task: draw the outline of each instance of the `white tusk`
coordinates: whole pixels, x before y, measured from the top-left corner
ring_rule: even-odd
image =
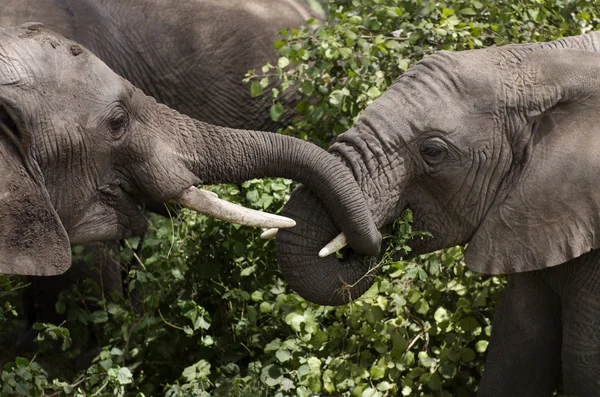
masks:
[[[183,206],[203,214],[228,222],[243,225],[267,228],[284,228],[296,226],[296,222],[292,219],[272,214],[246,208],[240,205],[229,202],[218,198],[215,193],[198,189],[193,186],[184,191],[172,201]]]
[[[325,257],[329,255],[337,252],[341,249],[347,245],[346,236],[342,233],[337,236],[323,248],[319,252],[319,257]]]
[[[275,238],[278,231],[278,229],[276,228],[272,228],[263,232],[260,236],[261,238],[266,240],[269,239]]]

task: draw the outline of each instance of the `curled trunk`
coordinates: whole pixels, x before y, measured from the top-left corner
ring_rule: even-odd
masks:
[[[316,194],[336,222],[341,225],[350,245],[358,252],[369,255],[378,255],[381,244],[381,235],[374,223],[361,190],[352,173],[339,159],[315,145],[292,137],[268,132],[240,130],[213,126],[202,122],[194,122],[199,133],[195,134],[197,141],[195,147],[201,152],[200,159],[194,166],[192,172],[200,178],[203,183],[237,183],[254,178],[273,177],[284,177],[300,182]]]
[[[373,283],[378,270],[373,268],[377,263],[376,258],[357,254],[351,249],[347,250],[342,260],[333,254],[321,259],[318,255],[319,250],[339,233],[339,229],[319,198],[306,188],[300,187],[293,192],[291,198],[284,208],[283,215],[295,219],[297,224],[293,228],[279,230],[276,241],[277,245],[277,260],[282,273],[291,288],[308,301],[325,305],[341,305],[356,299],[366,292]]]

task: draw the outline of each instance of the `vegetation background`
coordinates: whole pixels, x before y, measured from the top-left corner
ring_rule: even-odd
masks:
[[[358,301],[342,307],[323,307],[307,303],[286,287],[276,266],[273,242],[259,239],[260,230],[226,224],[182,210],[175,220],[153,216],[146,239],[130,238],[122,251],[123,263],[130,263],[126,285],[128,299],[101,296],[92,281],[63,294],[55,308],[69,316],[63,327],[37,323],[39,351],[21,358],[8,354],[24,319],[18,296],[27,279],[0,275],[0,349],[9,357],[0,374],[0,395],[155,396],[319,396],[323,395],[369,397],[397,396],[475,396],[485,357],[495,305],[503,289],[504,279],[473,274],[462,263],[463,248],[457,247],[409,261],[392,262],[388,255],[381,265],[385,269],[372,289]],[[296,108],[297,120],[282,133],[298,136],[326,147],[333,137],[351,127],[362,110],[383,92],[404,71],[426,55],[441,49],[457,51],[511,43],[549,40],[600,29],[600,2],[577,0],[449,0],[327,0],[324,4],[329,16],[320,26],[311,20],[307,29],[284,31],[274,45],[281,55],[277,65],[269,65],[248,75],[249,88],[256,96],[274,79],[280,83],[272,92],[271,118],[278,119],[284,111],[277,98],[285,89],[298,89],[302,99]],[[214,187],[219,195],[251,207],[276,212],[281,209],[293,185],[287,180],[253,180],[238,186]],[[403,241],[412,235],[409,212],[396,225],[388,253],[405,249]],[[72,364],[89,338],[96,338],[101,350],[92,363],[76,370]],[[76,246],[73,255],[82,255]]]

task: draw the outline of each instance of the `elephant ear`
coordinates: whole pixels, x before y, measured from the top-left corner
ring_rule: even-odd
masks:
[[[23,127],[23,123],[16,111],[0,101],[0,273],[44,276],[60,274],[70,267],[70,243],[66,232],[56,212],[51,204],[39,167],[30,155],[30,137]]]
[[[471,269],[488,274],[514,273],[542,269],[563,263],[600,247],[600,54],[578,50],[535,50],[521,65],[521,82],[529,81],[531,85],[524,87],[526,97],[521,118],[526,120],[525,136],[520,137],[524,145],[513,152],[515,156],[513,173],[505,185],[503,198],[492,205],[470,242],[465,255],[465,260]]]

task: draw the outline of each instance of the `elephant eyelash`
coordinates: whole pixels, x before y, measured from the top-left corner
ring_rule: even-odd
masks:
[[[426,141],[420,146],[420,151],[421,155],[426,163],[430,165],[436,165],[440,163],[444,160],[448,153],[448,146],[445,142],[438,138],[434,138]]]
[[[107,123],[109,129],[112,134],[119,137],[124,133],[129,123],[128,113],[120,106],[118,106],[113,109]]]

